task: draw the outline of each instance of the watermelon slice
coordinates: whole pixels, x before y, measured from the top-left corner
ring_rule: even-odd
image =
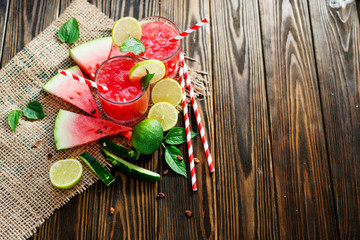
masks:
[[[89,86],[86,85],[77,81],[72,80],[60,74],[57,74],[44,85],[42,89],[45,91],[50,93],[70,103],[91,115],[92,116],[101,118],[101,116]],[[72,73],[79,75],[83,77],[83,75],[79,67],[76,65],[66,70]]]
[[[124,53],[120,52],[120,47],[116,46],[113,42],[112,45],[109,58],[120,55],[124,55]]]
[[[82,115],[60,109],[55,120],[54,135],[55,143],[57,150],[65,149],[81,145],[88,143],[93,142],[107,136],[114,136],[122,132],[131,130],[131,128],[125,126],[119,125],[109,121],[97,118]]]
[[[73,48],[69,52],[71,57],[79,66],[84,72],[86,74],[92,79],[94,79],[95,73],[99,66],[104,61],[109,57],[112,44],[112,37],[106,37],[104,38],[100,38],[86,42]]]

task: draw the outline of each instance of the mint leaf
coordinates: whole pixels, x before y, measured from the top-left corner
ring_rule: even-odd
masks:
[[[14,132],[15,132],[19,119],[22,113],[20,110],[13,110],[9,113],[8,118],[8,122],[10,126],[13,131]]]
[[[154,77],[155,73],[148,73],[148,74],[141,78],[140,82],[141,82],[142,87],[142,91],[145,91],[149,83],[153,77]]]
[[[187,142],[186,135],[186,129],[181,127],[174,127],[168,132],[164,138],[166,143],[168,144],[175,145],[181,144]],[[191,137],[192,138],[193,138],[199,134],[192,131],[190,131]]]
[[[145,51],[145,47],[144,46],[140,40],[135,38],[127,38],[121,46],[120,51],[121,52],[125,52],[123,53],[130,52],[131,52],[135,54],[135,55],[139,55],[141,53]]]
[[[42,119],[46,116],[40,103],[36,101],[34,101],[29,103],[28,103],[26,107],[23,108],[23,112],[25,117],[29,119]]]
[[[179,160],[178,157],[179,156],[183,157],[182,156],[181,152],[176,147],[172,146],[166,146],[165,151],[165,159],[170,168],[177,173],[186,177],[187,178],[186,168],[185,165],[184,160]]]
[[[58,33],[58,37],[61,42],[66,43],[64,42],[71,44],[77,41],[80,35],[80,33],[78,23],[76,19],[75,18],[71,18],[61,27]]]

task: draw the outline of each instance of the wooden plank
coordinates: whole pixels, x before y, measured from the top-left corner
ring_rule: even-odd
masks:
[[[5,34],[7,23],[8,14],[9,10],[10,0],[1,0],[0,3],[0,67],[1,69],[2,56],[3,50],[3,46]]]
[[[6,31],[6,35],[3,48],[3,53],[1,66],[3,66],[19,51],[29,42],[50,24],[57,16],[57,8],[49,8],[46,6],[53,5],[58,6],[60,0],[52,0],[35,1],[35,2],[28,0],[10,0],[9,12],[8,21]]]
[[[336,222],[337,222],[333,197],[331,187],[330,175],[323,126],[319,93],[311,35],[309,14],[307,1],[271,0],[260,0],[262,32],[267,87],[269,103],[273,160],[276,189],[280,238],[285,239],[305,239],[309,238],[324,239],[336,238],[338,232]]]
[[[360,161],[360,94],[360,73],[359,69],[360,57],[360,27],[355,2],[347,4],[345,8],[332,8],[327,0],[317,1],[309,1],[310,9],[318,73],[325,127],[329,152],[332,182],[333,183],[338,220],[340,239],[355,239],[360,237],[360,203]]]
[[[41,226],[35,238],[38,239],[115,239],[125,238],[130,239],[152,239],[156,238],[157,215],[158,209],[156,199],[158,184],[143,183],[127,177],[120,173],[115,171],[116,181],[108,187],[99,182],[83,193],[71,200],[69,204],[56,211],[54,215]],[[138,18],[149,15],[159,15],[159,5],[156,0],[152,1],[143,0],[133,2],[130,4],[126,1],[95,1],[91,2],[107,15],[115,20],[128,15]],[[143,156],[139,164],[143,167],[155,171],[159,171],[159,155],[152,156]],[[63,0],[60,5],[60,12],[64,11],[66,7],[71,3],[67,0]],[[112,216],[109,211],[112,206],[116,210]]]
[[[217,203],[218,235],[219,239],[278,239],[278,232],[273,174],[270,150],[269,125],[264,77],[264,71],[261,42],[260,24],[257,1],[223,1],[211,0],[211,15],[212,57],[215,128],[215,150],[217,162]]]
[[[216,191],[215,174],[210,174],[200,136],[194,139],[194,155],[202,161],[196,165],[196,172],[198,188],[198,192],[192,192],[188,160],[187,149],[185,143],[181,148],[186,160],[186,164],[188,171],[188,180],[172,172],[160,182],[159,191],[167,194],[164,199],[159,200],[159,236],[160,238],[165,236],[170,239],[213,239],[217,237],[216,204]],[[200,30],[188,36],[183,43],[183,50],[188,56],[198,60],[196,62],[187,60],[188,66],[194,69],[202,70],[210,74],[204,77],[208,78],[207,91],[208,95],[202,100],[197,102],[203,111],[202,118],[205,125],[207,134],[213,155],[214,161],[216,161],[214,150],[214,129],[213,108],[212,87],[211,68],[210,25],[204,27]],[[193,25],[209,15],[209,0],[191,1],[161,0],[161,15],[173,21],[183,30]],[[191,108],[189,108],[192,130],[198,132],[195,118]],[[163,157],[161,160],[161,171],[169,168],[166,164]],[[183,116],[181,113],[178,125],[184,127]],[[186,209],[192,212],[192,218],[187,217],[185,213]]]

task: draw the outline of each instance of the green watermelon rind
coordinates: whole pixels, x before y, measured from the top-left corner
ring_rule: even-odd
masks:
[[[55,91],[61,82],[57,80],[60,78],[63,78],[64,76],[60,74],[57,74],[52,78],[45,84],[43,85],[42,90],[44,91],[52,94],[53,91]],[[76,65],[73,66],[67,69],[66,70],[74,74],[80,75],[80,74],[82,75],[81,69]]]
[[[60,109],[55,119],[54,128],[54,140],[57,151],[58,150],[68,149],[65,147],[60,146],[60,141],[64,141],[63,139],[67,137],[65,136],[65,137],[61,135],[62,132],[62,134],[66,135],[66,132],[61,130],[64,130],[59,127],[62,124],[58,122],[61,121],[68,120],[66,119],[69,115],[65,114],[68,112],[61,109]]]
[[[110,136],[114,136],[123,132],[130,131],[132,128],[121,125],[116,124],[110,121],[102,119],[84,115],[61,109],[60,109],[55,119],[54,128],[54,139],[55,145],[57,150],[62,150],[71,148],[97,141],[101,138]]]
[[[80,68],[84,67],[82,59],[86,59],[87,62],[92,61],[96,61],[96,58],[100,56],[103,58],[99,64],[100,64],[109,57],[112,45],[112,38],[110,37],[102,37],[104,38],[100,38],[89,41],[81,44],[69,50],[70,57],[80,66]],[[105,54],[104,55],[104,50],[108,51],[107,52],[106,58],[104,58]],[[81,69],[83,70],[87,73],[87,69]],[[99,56],[96,56],[97,52]]]
[[[103,148],[101,148],[101,150],[105,156],[108,162],[117,167],[121,172],[130,177],[146,182],[156,182],[160,180],[160,175],[157,173],[141,167],[126,161],[118,156],[115,155],[109,152]]]
[[[87,100],[85,103],[80,101],[80,105],[77,104],[78,101],[74,100],[69,100],[61,94],[59,94],[58,89],[60,88],[64,88],[63,84],[65,76],[61,75],[62,74],[57,74],[46,83],[42,88],[42,90],[62,99],[63,100],[77,107],[86,112],[91,116],[101,118],[101,116],[98,108],[90,89],[88,89],[88,94],[87,91],[83,92],[82,98]],[[65,70],[80,76],[84,76],[79,66],[75,65]],[[74,81],[74,85],[76,86],[77,82]],[[95,110],[95,113],[91,113],[93,112],[90,110]],[[73,90],[76,87],[72,87]],[[66,89],[69,90],[70,92],[70,89]],[[90,105],[85,105],[88,104]]]

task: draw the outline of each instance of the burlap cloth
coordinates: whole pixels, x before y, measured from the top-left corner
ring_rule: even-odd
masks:
[[[100,37],[109,36],[113,22],[95,7],[84,0],[77,0],[68,7],[63,14],[44,31],[34,39],[7,64],[0,72],[0,117],[1,121],[0,134],[0,239],[24,239],[30,237],[43,222],[57,209],[66,203],[75,195],[83,191],[98,180],[97,176],[83,163],[84,171],[81,181],[73,188],[66,190],[60,190],[52,186],[48,177],[49,166],[57,160],[68,158],[76,158],[86,150],[105,166],[110,167],[99,151],[98,143],[93,143],[88,145],[61,151],[56,151],[53,136],[53,128],[55,117],[60,108],[79,113],[85,114],[75,107],[56,97],[41,91],[41,87],[52,77],[56,74],[59,68],[67,68],[75,64],[69,56],[69,49],[81,43]],[[43,120],[33,121],[28,121],[21,117],[15,133],[12,132],[7,122],[7,117],[10,111],[16,109],[21,110],[28,102],[38,100],[44,108],[46,116]],[[71,17],[75,17],[79,23],[80,31],[80,39],[73,45],[61,43],[56,36],[60,27]],[[200,92],[205,88],[201,79],[195,77],[194,87]],[[120,137],[114,140],[125,145],[131,144],[125,139]]]

